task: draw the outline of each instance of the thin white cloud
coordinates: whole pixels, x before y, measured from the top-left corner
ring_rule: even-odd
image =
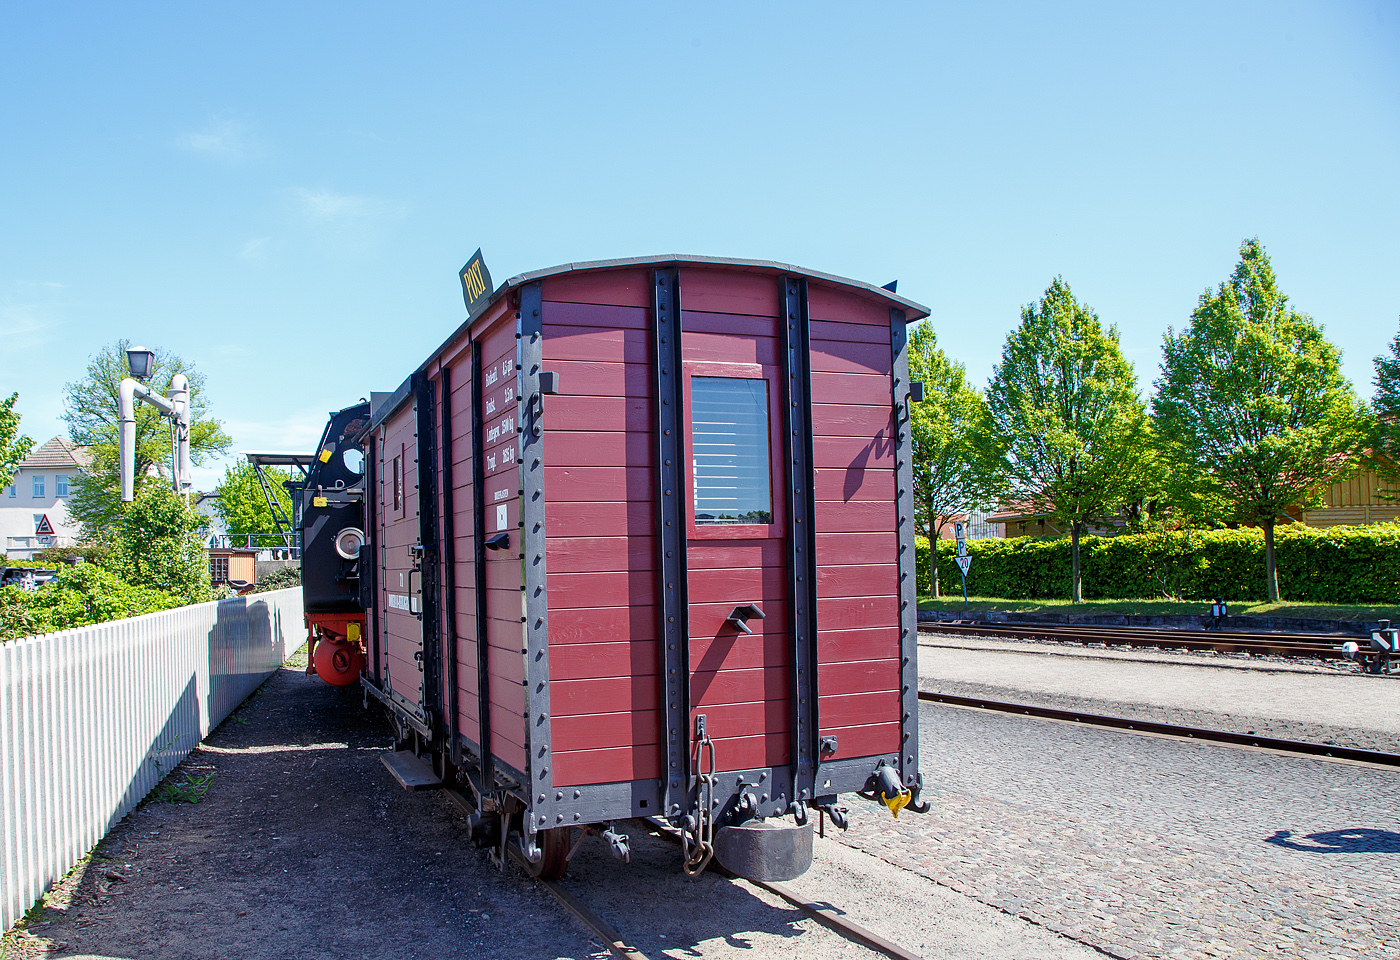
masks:
[[[289,193],[292,216],[297,226],[320,245],[338,254],[362,254],[373,248],[407,218],[410,208],[407,203],[370,196],[342,193],[324,189],[297,188]]]
[[[225,162],[240,162],[258,155],[262,149],[261,143],[243,123],[225,119],[216,119],[202,130],[183,133],[176,137],[176,145],[184,151],[213,158]]]
[[[303,217],[314,222],[341,224],[359,222],[395,222],[402,219],[407,213],[407,204],[362,195],[344,194],[326,190],[315,190],[300,188],[293,192],[298,211]]]
[[[6,352],[17,352],[41,346],[51,341],[57,322],[41,316],[38,308],[35,304],[17,303],[7,299],[0,302],[0,343],[4,344]]]
[[[268,254],[274,243],[274,238],[270,236],[262,236],[248,239],[241,247],[239,253],[240,258],[252,262],[261,262],[267,259]]]

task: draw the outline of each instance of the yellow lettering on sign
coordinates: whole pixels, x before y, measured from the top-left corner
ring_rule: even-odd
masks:
[[[462,280],[471,298],[476,299],[486,292],[484,281],[481,272],[481,263],[475,262],[462,275]]]

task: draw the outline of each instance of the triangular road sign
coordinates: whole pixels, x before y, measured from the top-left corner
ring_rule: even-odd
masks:
[[[52,536],[55,532],[53,527],[46,514],[44,514],[36,525],[35,536],[44,535]]]
[[[972,557],[964,555],[956,557],[956,561],[961,569],[964,575],[967,573],[971,563]]]

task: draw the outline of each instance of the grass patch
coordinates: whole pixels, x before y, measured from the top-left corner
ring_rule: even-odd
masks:
[[[1017,600],[983,597],[968,597],[968,612],[1028,612],[1062,614],[1200,615],[1209,613],[1209,603],[1200,601],[1178,601],[1158,599],[1119,599],[1089,600],[1076,604],[1066,600]],[[1228,604],[1232,616],[1263,616],[1371,621],[1385,618],[1400,623],[1400,606],[1298,603],[1283,601],[1276,603],[1240,601]],[[919,596],[919,610],[963,611],[963,601],[960,595],[939,597]]]
[[[304,641],[300,647],[290,653],[282,665],[287,668],[296,668],[305,669],[309,663],[308,658],[308,644]]]
[[[216,772],[211,770],[204,774],[198,775],[187,772],[173,774],[158,784],[151,798],[157,802],[198,804],[210,788]]]

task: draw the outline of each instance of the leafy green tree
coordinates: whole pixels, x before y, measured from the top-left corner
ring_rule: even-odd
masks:
[[[33,440],[19,432],[20,415],[14,412],[13,408],[17,398],[17,393],[13,393],[9,398],[0,402],[0,487],[5,487],[10,485],[19,466],[28,455],[33,445]]]
[[[84,378],[65,385],[65,417],[71,441],[87,448],[93,460],[87,474],[76,481],[68,505],[69,515],[82,524],[87,539],[99,539],[119,522],[121,512],[118,434],[118,392],[120,381],[128,375],[126,352],[129,342],[122,340],[101,349],[90,361]],[[197,465],[228,449],[231,442],[220,422],[209,417],[204,376],[182,358],[157,348],[150,385],[167,396],[173,375],[181,372],[189,379],[191,411],[190,461]],[[135,404],[136,437],[134,479],[137,492],[153,482],[169,484],[171,448],[169,426],[156,409],[145,403]]]
[[[953,516],[982,508],[994,499],[995,491],[973,444],[973,435],[984,413],[982,395],[967,382],[964,364],[951,360],[937,345],[936,334],[929,323],[921,323],[914,328],[909,343],[910,380],[924,383],[924,402],[911,405],[911,436],[916,520],[935,549],[938,538]],[[937,564],[931,568],[931,593],[936,597],[941,595]]]
[[[112,556],[108,565],[121,579],[134,586],[149,587],[166,591],[182,605],[201,602],[211,598],[211,584],[204,538],[207,532],[207,519],[169,487],[159,484],[147,484],[123,512],[114,537]]]
[[[268,505],[264,491],[251,464],[243,462],[226,469],[224,477],[216,488],[217,497],[213,506],[232,538],[242,538],[248,535],[271,536],[278,534],[276,522]],[[267,466],[264,471],[278,503],[288,518],[292,516],[292,499],[284,484],[292,478],[288,472]]]
[[[1388,354],[1374,357],[1375,375],[1373,381],[1376,391],[1371,403],[1375,419],[1370,440],[1371,461],[1381,475],[1395,484],[1400,481],[1400,333],[1390,342]],[[1389,490],[1382,490],[1379,494],[1387,499],[1395,499],[1394,486]]]
[[[979,435],[979,447],[991,474],[999,477],[1007,495],[1027,509],[1069,528],[1071,539],[1071,600],[1082,601],[1080,538],[1089,522],[1113,516],[1132,495],[1140,478],[1147,418],[1132,368],[1122,355],[1116,327],[1103,328],[1096,313],[1076,301],[1069,286],[1057,276],[1039,302],[1022,308],[1020,326],[1010,333],[987,391],[986,412]]]
[[[1239,262],[1229,280],[1203,293],[1189,325],[1179,334],[1169,328],[1153,408],[1154,425],[1172,463],[1188,475],[1183,484],[1230,506],[1234,519],[1264,529],[1266,589],[1270,602],[1280,599],[1273,535],[1278,521],[1291,522],[1286,509],[1311,503],[1320,487],[1355,463],[1367,421],[1340,369],[1340,354],[1313,320],[1293,309],[1279,289],[1269,260],[1257,237],[1242,242]]]

